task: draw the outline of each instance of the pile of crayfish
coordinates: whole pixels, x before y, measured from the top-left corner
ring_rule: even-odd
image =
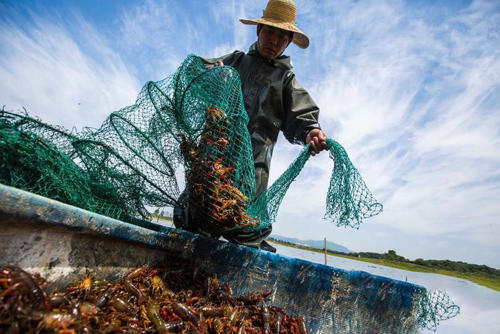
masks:
[[[228,133],[231,127],[229,119],[223,110],[208,105],[205,112],[205,126],[197,144],[191,139],[181,134],[180,150],[188,167],[186,175],[189,197],[189,203],[194,220],[205,224],[209,229],[226,228],[231,228],[238,225],[257,227],[261,221],[247,214],[249,198],[239,190],[235,182],[235,166],[231,164],[231,157],[229,148],[232,139]]]
[[[175,268],[164,271],[146,265],[133,270],[120,279],[113,281],[97,278],[91,274],[86,275],[80,282],[70,285],[59,291],[46,292],[44,286],[48,283],[37,274],[32,275],[19,267],[9,266],[0,268],[0,333],[58,333],[62,334],[83,333],[254,333],[307,333],[303,318],[289,316],[281,307],[268,305],[265,300],[272,292],[259,292],[238,296],[233,294],[232,288],[228,285],[221,285],[215,275],[208,275],[199,271]]]

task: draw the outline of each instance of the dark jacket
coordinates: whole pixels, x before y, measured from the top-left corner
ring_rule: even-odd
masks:
[[[221,59],[224,64],[233,67],[238,71],[241,80],[244,104],[249,117],[248,129],[251,137],[256,177],[256,196],[260,195],[267,187],[272,154],[280,129],[290,143],[304,144],[306,133],[313,128],[320,128],[318,121],[319,109],[308,93],[297,81],[293,72],[290,57],[283,55],[273,60],[268,60],[260,55],[254,43],[250,48],[248,53],[237,51],[219,58],[205,59],[207,64],[212,64]]]

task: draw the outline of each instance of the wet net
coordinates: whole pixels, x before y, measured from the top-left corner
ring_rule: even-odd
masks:
[[[288,188],[303,168],[310,155],[309,147],[305,146],[299,156],[275,183],[256,199],[255,194],[255,175],[250,137],[247,128],[249,119],[244,107],[238,73],[233,68],[225,66],[207,69],[200,57],[189,56],[172,76],[162,81],[147,83],[140,92],[135,104],[111,113],[99,129],[88,129],[78,132],[47,124],[26,114],[2,111],[0,115],[0,145],[2,150],[0,182],[23,189],[95,212],[130,222],[138,219],[150,219],[149,207],[174,207],[182,189],[187,193],[190,215],[204,230],[216,233],[238,230],[260,230],[269,226],[275,221],[279,207]],[[382,206],[373,197],[340,144],[329,138],[328,143],[334,166],[326,201],[326,218],[341,226],[359,227],[361,220],[381,212]]]

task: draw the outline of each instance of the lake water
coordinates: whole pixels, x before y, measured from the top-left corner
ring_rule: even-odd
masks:
[[[347,270],[354,270],[365,271],[373,274],[409,282],[423,286],[429,291],[441,290],[446,292],[456,304],[460,306],[460,314],[454,318],[441,322],[436,332],[425,330],[421,333],[472,334],[500,334],[500,292],[480,286],[467,280],[443,275],[414,272],[358,261],[327,255],[327,265]],[[324,264],[324,254],[317,253],[274,244],[279,254],[291,257],[307,260],[312,262]]]

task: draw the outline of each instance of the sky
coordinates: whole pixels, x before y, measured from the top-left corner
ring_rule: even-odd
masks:
[[[396,0],[356,1],[297,1],[298,11],[297,25],[310,37],[311,45],[306,51],[292,45],[284,52],[292,58],[297,79],[308,91],[320,108],[320,123],[325,133],[343,145],[374,196],[385,206],[382,213],[363,222],[358,230],[340,227],[324,219],[326,194],[333,165],[326,152],[312,158],[287,193],[273,228],[273,234],[304,239],[327,239],[355,251],[385,252],[390,249],[410,259],[447,259],[500,267],[500,1],[400,1]],[[211,0],[87,1],[66,0],[20,1],[1,0],[0,5],[0,104],[8,110],[26,110],[46,122],[69,128],[98,127],[111,112],[132,104],[146,81],[162,79],[173,73],[187,55],[194,54],[206,57],[220,56],[236,50],[246,51],[256,39],[255,27],[243,25],[237,19],[261,17],[266,0],[236,1]],[[303,147],[290,144],[280,135],[271,164],[271,182],[277,178],[299,154]]]

